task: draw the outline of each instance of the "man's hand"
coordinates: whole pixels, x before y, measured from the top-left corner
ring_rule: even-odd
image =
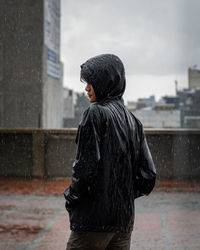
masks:
[[[65,207],[68,212],[69,212],[73,209],[69,207],[68,206],[68,202],[65,202]]]

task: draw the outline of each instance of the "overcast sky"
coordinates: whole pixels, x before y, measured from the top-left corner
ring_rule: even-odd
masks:
[[[155,94],[157,100],[164,95],[175,95],[175,86],[174,81],[178,79],[178,84],[179,88],[187,87],[187,73],[188,67],[195,65],[200,69],[200,0],[169,0],[165,1],[161,0],[61,0],[61,59],[64,63],[64,85],[77,91],[84,91],[84,87],[80,80],[80,65],[89,58],[102,53],[113,53],[119,56],[123,62],[125,66],[127,82],[127,87],[124,95],[125,101],[135,100],[140,97],[148,97]]]

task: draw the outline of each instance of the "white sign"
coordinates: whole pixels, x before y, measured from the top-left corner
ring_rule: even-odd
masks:
[[[47,75],[57,79],[60,79],[61,70],[59,62],[59,58],[57,54],[53,51],[48,48],[47,49]]]

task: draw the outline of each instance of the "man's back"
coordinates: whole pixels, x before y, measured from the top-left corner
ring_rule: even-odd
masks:
[[[82,200],[79,205],[75,207],[71,212],[71,229],[77,231],[85,231],[128,232],[132,231],[134,220],[134,202],[136,190],[136,186],[135,182],[137,174],[137,169],[140,159],[140,150],[141,142],[144,138],[142,127],[141,123],[125,109],[123,102],[119,101],[111,101],[99,104],[99,103],[92,104],[86,111],[80,124],[77,138],[78,146],[77,156],[74,167],[75,177],[77,179],[82,180]],[[86,188],[88,192],[83,193]],[[84,172],[82,170],[84,164]]]
[[[66,201],[66,207],[70,214],[70,227],[73,232],[70,237],[69,243],[70,249],[79,249],[71,247],[78,241],[83,243],[85,236],[79,232],[89,232],[92,236],[91,232],[97,232],[96,244],[98,241],[99,233],[106,232],[103,237],[105,241],[105,246],[114,242],[119,241],[122,235],[115,235],[122,232],[127,247],[123,249],[128,249],[130,244],[130,237],[134,222],[134,200],[139,196],[150,193],[154,187],[156,174],[155,169],[151,155],[147,145],[141,123],[125,108],[122,98],[126,85],[124,66],[119,58],[111,54],[105,54],[90,59],[81,66],[81,79],[87,84],[85,89],[92,104],[84,113],[83,117],[79,126],[76,140],[77,144],[77,153],[73,168],[72,183],[69,188],[65,190],[64,194]],[[86,249],[105,249],[101,247],[94,248],[94,244],[90,244],[91,248]]]

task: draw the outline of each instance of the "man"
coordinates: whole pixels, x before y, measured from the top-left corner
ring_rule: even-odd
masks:
[[[78,145],[77,153],[73,168],[72,184],[65,190],[64,194],[66,201],[66,208],[69,212],[70,218],[70,227],[72,231],[67,246],[67,250],[80,249],[84,250],[89,249],[93,250],[116,249],[124,250],[130,249],[130,242],[134,221],[134,200],[138,197],[149,194],[152,190],[155,184],[156,172],[149,149],[147,145],[143,130],[142,125],[138,119],[126,109],[122,98],[126,84],[124,67],[121,61],[117,56],[110,54],[104,54],[92,58],[86,61],[81,67],[81,80],[87,84],[85,89],[91,103],[90,107],[84,112],[82,120],[79,126],[76,141]]]

